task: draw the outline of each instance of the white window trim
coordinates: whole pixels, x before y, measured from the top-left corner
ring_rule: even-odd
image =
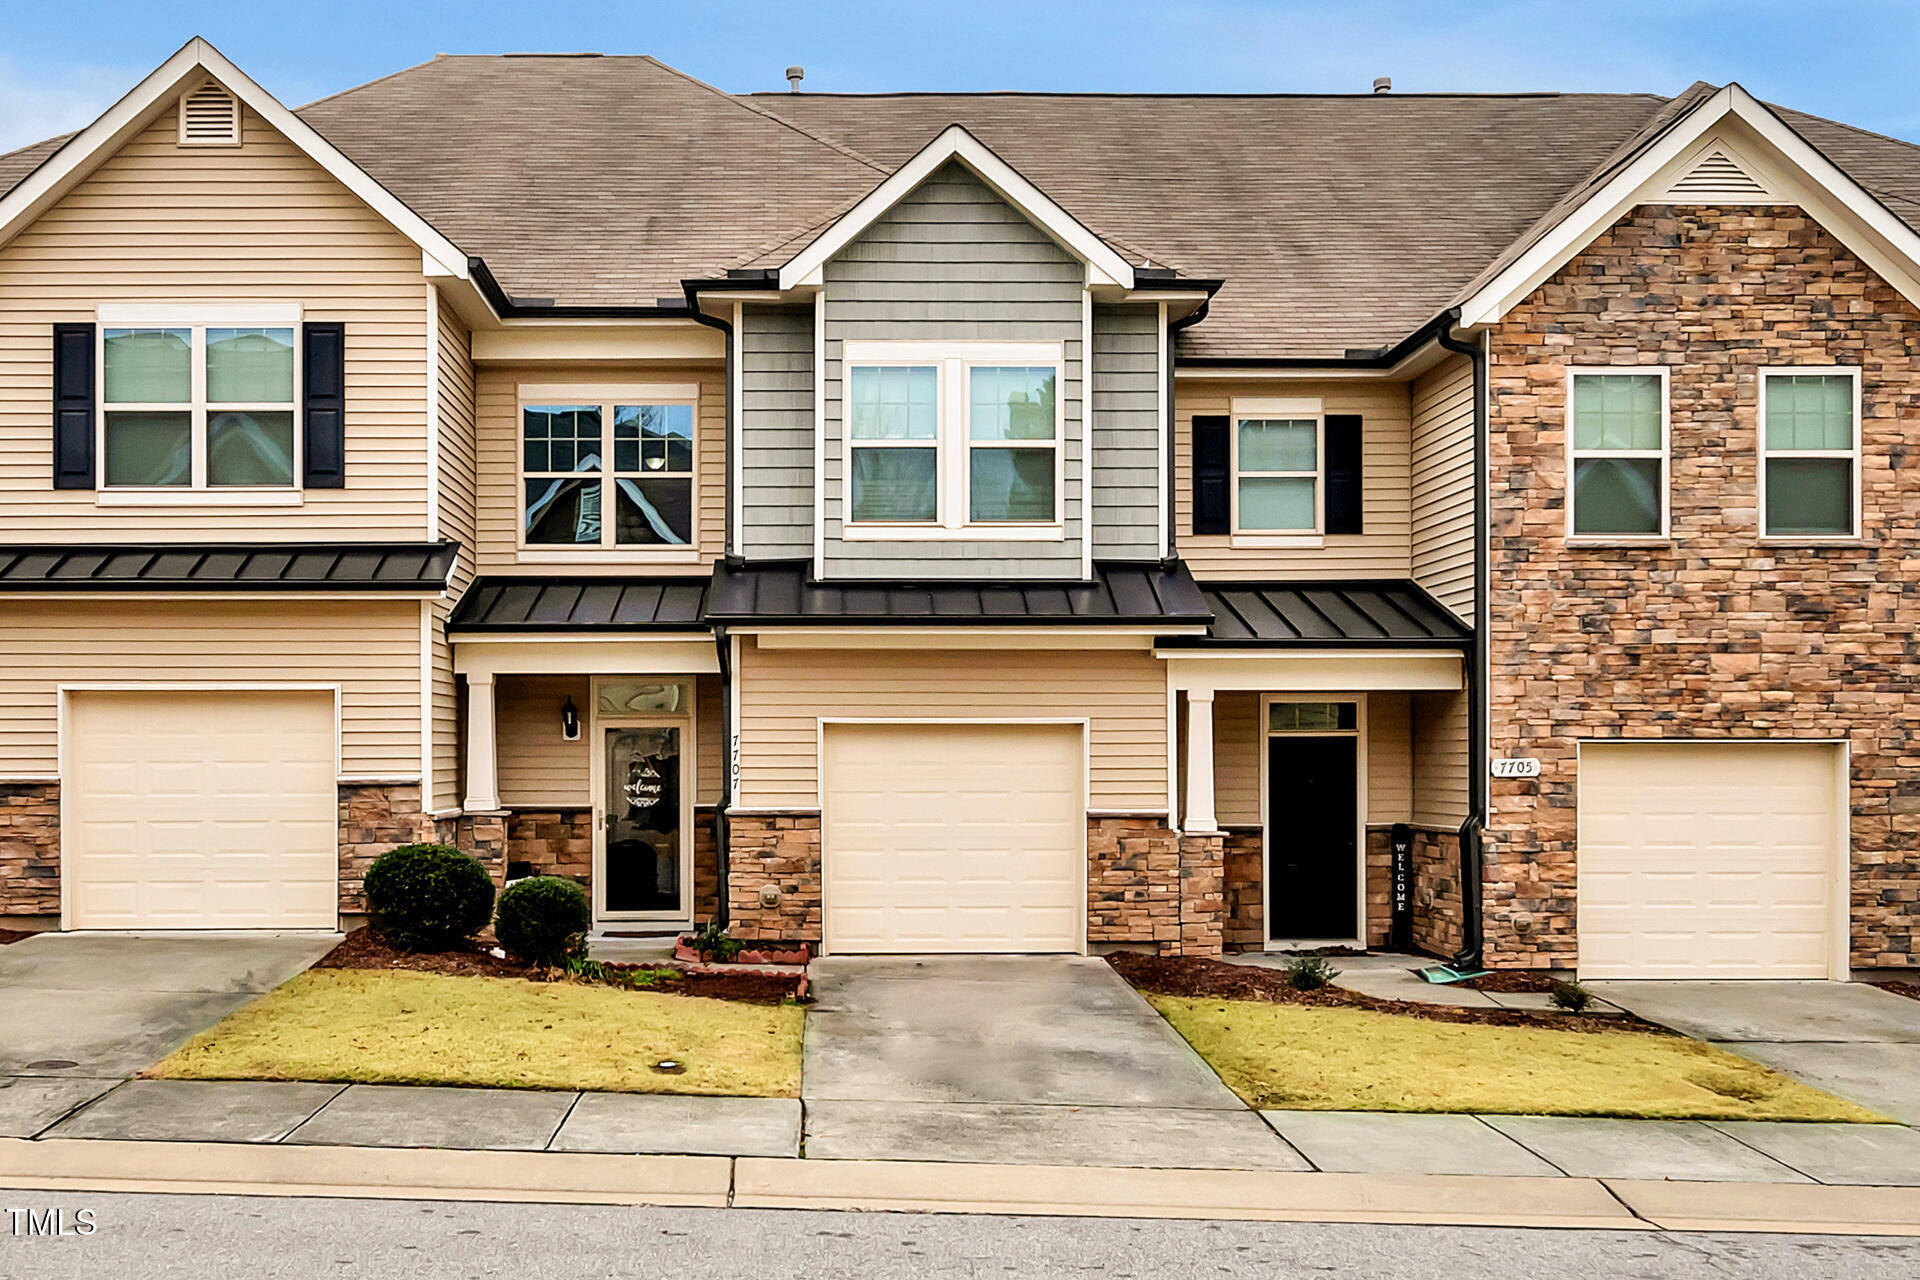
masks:
[[[1063,541],[1065,537],[1065,476],[1066,370],[1064,346],[1059,343],[873,341],[844,343],[841,363],[842,539],[851,541],[971,540],[994,541]],[[1056,412],[1052,445],[1054,460],[1053,520],[970,522],[970,461],[973,448],[1043,448],[1041,441],[1024,445],[974,444],[968,428],[968,384],[972,368],[986,366],[1051,367],[1056,375]],[[933,440],[854,440],[848,390],[854,367],[928,367],[936,368],[936,432]],[[936,460],[936,518],[928,522],[856,521],[853,506],[852,458],[855,447],[934,448]]]
[[[1857,366],[1806,366],[1763,366],[1757,371],[1758,385],[1755,425],[1757,458],[1756,491],[1760,541],[1763,545],[1788,546],[1846,545],[1863,539],[1863,502],[1862,445],[1863,435],[1861,367]],[[1852,484],[1851,505],[1852,527],[1849,533],[1828,535],[1768,533],[1767,496],[1767,463],[1777,454],[1766,445],[1767,385],[1774,376],[1845,376],[1852,381],[1852,448],[1848,450],[1777,450],[1780,457],[1815,459],[1850,459]]]
[[[1565,449],[1565,536],[1570,545],[1595,546],[1625,544],[1648,545],[1670,541],[1671,451],[1670,412],[1670,369],[1665,365],[1571,366],[1566,370],[1563,433]],[[1641,459],[1657,458],[1660,463],[1660,527],[1657,533],[1642,534],[1597,532],[1575,533],[1575,468],[1578,460],[1591,457]],[[1650,374],[1658,376],[1660,404],[1660,448],[1656,450],[1578,449],[1575,444],[1575,379],[1585,376],[1633,376]]]
[[[159,304],[103,304],[97,308],[94,344],[95,454],[100,479],[93,493],[96,506],[221,507],[299,506],[304,504],[304,448],[302,308],[297,304],[221,303]],[[206,331],[210,328],[289,328],[293,330],[290,397],[286,402],[221,402],[217,411],[289,412],[292,420],[291,477],[287,485],[252,486],[212,485],[208,482],[209,414],[217,408],[206,400]],[[184,402],[107,402],[106,393],[106,334],[108,329],[170,328],[190,330],[189,399]],[[184,412],[190,415],[190,477],[187,486],[109,485],[107,420],[110,412]]]
[[[1369,810],[1369,702],[1367,693],[1262,693],[1259,708],[1259,797],[1262,844],[1261,882],[1264,951],[1281,951],[1335,945],[1351,946],[1365,950],[1369,927],[1367,907],[1367,837]],[[1356,934],[1349,938],[1277,938],[1270,936],[1271,920],[1265,905],[1271,884],[1270,851],[1273,846],[1268,740],[1277,736],[1294,737],[1355,738],[1356,841]],[[1355,706],[1354,729],[1322,729],[1272,730],[1271,707],[1287,703],[1346,703]]]
[[[1325,545],[1325,402],[1319,398],[1250,398],[1232,400],[1230,408],[1230,545],[1237,548],[1316,548]],[[1250,472],[1252,477],[1311,478],[1315,481],[1315,517],[1312,529],[1288,530],[1242,530],[1240,522],[1240,426],[1243,420],[1313,420],[1316,428],[1316,470],[1312,472]]]
[[[699,562],[701,533],[700,489],[703,461],[698,384],[687,383],[555,384],[522,384],[517,387],[513,431],[515,465],[514,512],[516,561],[529,564],[678,564]],[[616,477],[612,467],[612,407],[616,404],[690,405],[692,416],[691,508],[688,543],[683,547],[653,547],[614,543],[616,523],[605,490]],[[526,536],[526,487],[524,410],[532,404],[588,404],[602,407],[602,471],[580,474],[574,478],[598,478],[603,485],[602,540],[598,546],[528,543]]]

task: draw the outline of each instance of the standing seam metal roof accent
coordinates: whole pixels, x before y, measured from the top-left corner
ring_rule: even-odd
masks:
[[[0,590],[99,590],[214,589],[263,590],[339,589],[346,590],[445,590],[456,562],[458,543],[444,541],[425,543],[252,543],[42,544],[0,545]]]

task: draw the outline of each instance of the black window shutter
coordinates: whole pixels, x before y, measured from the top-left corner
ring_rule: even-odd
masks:
[[[302,332],[303,354],[303,485],[309,488],[340,488],[344,486],[344,327],[343,323],[305,323]]]
[[[1196,415],[1192,420],[1193,466],[1192,470],[1193,498],[1192,507],[1193,533],[1198,536],[1230,533],[1230,418],[1225,415]]]
[[[1326,533],[1331,534],[1359,534],[1363,532],[1362,419],[1360,415],[1329,415],[1325,419],[1326,486],[1325,505]]]
[[[90,323],[53,324],[53,487],[57,489],[91,489],[95,487],[95,380],[94,371],[96,326]]]

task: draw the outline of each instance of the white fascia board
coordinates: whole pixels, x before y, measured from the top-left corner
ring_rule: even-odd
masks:
[[[1738,84],[1729,84],[1694,108],[1514,262],[1462,304],[1459,326],[1470,329],[1492,325],[1659,185],[1671,165],[1694,151],[1715,129],[1734,124],[1773,154],[1756,158],[1782,164],[1802,190],[1794,200],[1853,249],[1909,299],[1920,303],[1920,236],[1889,212],[1877,199]]]
[[[998,194],[1088,265],[1089,284],[1133,289],[1133,267],[1056,202],[957,123],[950,126],[854,206],[781,269],[778,286],[784,291],[818,279],[824,265],[946,162],[957,159]]]
[[[203,38],[197,35],[12,190],[0,203],[0,245],[61,198],[88,173],[171,106],[176,95],[194,76],[212,77],[421,249],[426,275],[468,279],[467,255],[286,107],[281,104]]]
[[[1010,623],[976,627],[916,624],[871,626],[830,624],[808,626],[728,624],[729,634],[753,635],[762,649],[821,650],[854,648],[898,650],[949,649],[1020,651],[1102,649],[1151,650],[1158,639],[1170,636],[1205,634],[1203,626],[1173,625],[1156,627],[1023,625]]]

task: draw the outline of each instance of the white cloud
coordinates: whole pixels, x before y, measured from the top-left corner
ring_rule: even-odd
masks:
[[[105,67],[43,64],[30,67],[12,58],[0,57],[0,153],[86,126],[141,79],[143,73]]]

